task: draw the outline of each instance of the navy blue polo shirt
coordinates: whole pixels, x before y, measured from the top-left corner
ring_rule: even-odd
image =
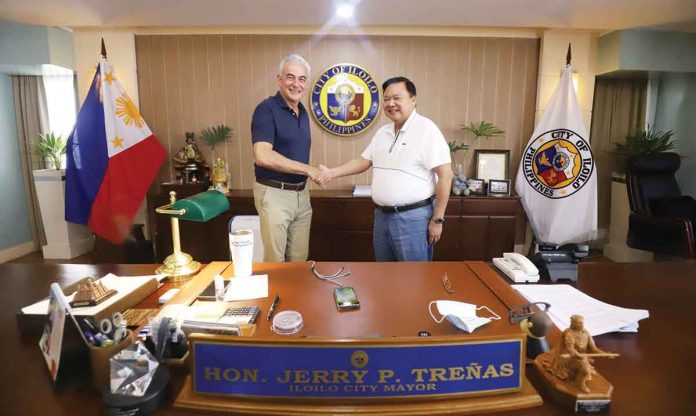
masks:
[[[300,114],[298,118],[287,104],[279,92],[277,94],[262,101],[256,108],[253,114],[251,126],[252,143],[261,142],[267,142],[272,144],[273,150],[289,159],[308,164],[309,160],[311,141],[311,137],[308,114],[302,103],[299,103]],[[270,170],[255,164],[255,172],[256,178],[271,179],[284,182],[293,183],[303,182],[308,178],[304,175],[290,174]]]

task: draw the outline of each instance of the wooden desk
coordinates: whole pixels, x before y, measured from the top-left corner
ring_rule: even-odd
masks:
[[[446,221],[441,239],[434,249],[434,259],[438,261],[473,260],[487,260],[513,250],[515,244],[524,243],[525,221],[524,213],[518,197],[461,197],[451,196],[445,214]],[[349,191],[312,191],[311,198],[313,213],[310,235],[309,258],[316,261],[374,261],[374,252],[372,244],[374,205],[370,197],[353,197]],[[229,261],[228,222],[235,215],[257,215],[251,191],[234,190],[227,196],[231,207],[228,211],[205,223],[179,221],[182,250],[200,262]],[[156,233],[154,240],[157,261],[161,261],[172,252],[171,230],[169,216],[153,214]],[[175,190],[180,199],[203,191],[201,186],[163,186],[161,194],[150,201],[150,206],[155,207],[169,203],[169,190]]]
[[[696,262],[672,262],[629,265],[602,263],[581,263],[578,288],[603,301],[624,307],[649,309],[651,317],[641,322],[639,334],[606,334],[595,338],[601,348],[621,353],[621,358],[599,362],[597,368],[615,386],[611,414],[619,415],[656,414],[674,415],[691,414],[696,392],[693,381],[696,365],[693,360],[693,346],[696,323],[691,306],[696,294]],[[7,415],[60,414],[71,415],[94,415],[104,408],[99,395],[89,388],[81,391],[53,394],[47,369],[37,345],[39,335],[23,335],[18,332],[14,314],[22,307],[47,295],[50,283],[56,281],[65,285],[85,275],[100,276],[108,272],[124,275],[150,274],[154,267],[150,265],[66,265],[2,264],[0,268],[1,280],[4,284],[0,299],[0,330],[5,338],[0,350],[5,359],[3,365],[3,386],[0,398],[0,414]],[[496,413],[502,415],[566,415],[567,411],[548,401],[543,406],[519,411]],[[155,414],[183,415],[192,413],[168,405]],[[168,287],[162,287],[145,300],[143,307],[156,305],[157,299]],[[174,377],[171,394],[178,393],[182,377]],[[447,263],[433,263],[432,267],[438,269],[447,268]],[[401,286],[400,291],[409,289]]]

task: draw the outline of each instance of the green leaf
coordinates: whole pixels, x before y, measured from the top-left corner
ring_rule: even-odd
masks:
[[[625,156],[643,156],[670,151],[676,148],[678,141],[672,138],[675,133],[671,130],[664,132],[656,132],[649,126],[647,130],[638,129],[633,135],[627,135],[625,143],[616,143],[613,152]]]
[[[448,142],[448,145],[451,153],[455,153],[462,150],[466,151],[469,147],[469,145],[461,143],[457,143],[457,142],[453,140]]]
[[[35,147],[35,153],[43,159],[52,159],[57,170],[62,168],[62,156],[67,152],[67,142],[61,135],[57,135],[52,132],[39,135],[39,140],[33,143]]]
[[[647,130],[639,129],[632,134],[627,135],[624,143],[615,143],[614,148],[611,152],[614,162],[613,169],[620,172],[625,172],[627,163],[630,158],[648,156],[672,150],[676,148],[678,141],[672,138],[674,131],[670,130],[663,132],[656,132],[649,125]]]
[[[475,135],[476,140],[480,137],[487,137],[485,138],[502,136],[506,133],[498,128],[492,123],[481,121],[477,126],[471,121],[468,126],[466,125],[461,125],[461,130],[470,132]]]
[[[202,131],[201,136],[208,144],[211,148],[211,150],[214,150],[216,145],[220,143],[223,143],[230,139],[232,132],[232,128],[223,124],[221,125],[208,127]]]

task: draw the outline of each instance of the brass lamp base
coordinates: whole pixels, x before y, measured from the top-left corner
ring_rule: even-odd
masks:
[[[167,276],[167,280],[173,282],[187,281],[200,270],[201,266],[200,262],[193,260],[189,254],[179,251],[170,255],[165,259],[164,264],[155,270],[155,274],[163,274]]]

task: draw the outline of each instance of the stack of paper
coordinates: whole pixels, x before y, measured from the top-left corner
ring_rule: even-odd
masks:
[[[353,190],[353,196],[362,197],[370,197],[371,195],[371,186],[369,185],[356,185]]]
[[[583,316],[585,327],[593,336],[611,332],[638,332],[638,321],[649,317],[649,311],[641,309],[628,309],[615,306],[605,303],[591,297],[569,285],[560,285],[511,285],[516,290],[530,302],[548,302],[551,306],[547,312],[553,323],[561,330],[567,329],[570,324],[570,316],[575,314]]]
[[[237,301],[264,298],[268,297],[268,274],[262,275],[254,275],[246,277],[237,277],[231,278],[224,297],[224,302]]]
[[[157,288],[157,282],[166,276],[161,275],[141,276],[118,276],[110,273],[98,280],[108,288],[117,290],[117,294],[105,300],[96,306],[73,308],[72,313],[76,316],[99,316],[103,311],[108,310],[123,299],[129,297],[140,288],[149,284],[151,288],[142,293],[139,299],[132,299],[131,305],[126,305],[117,311],[124,310],[136,304]],[[49,300],[45,299],[34,304],[28,306],[21,309],[22,313],[29,315],[47,315]],[[66,302],[72,302],[74,294],[66,296]]]

